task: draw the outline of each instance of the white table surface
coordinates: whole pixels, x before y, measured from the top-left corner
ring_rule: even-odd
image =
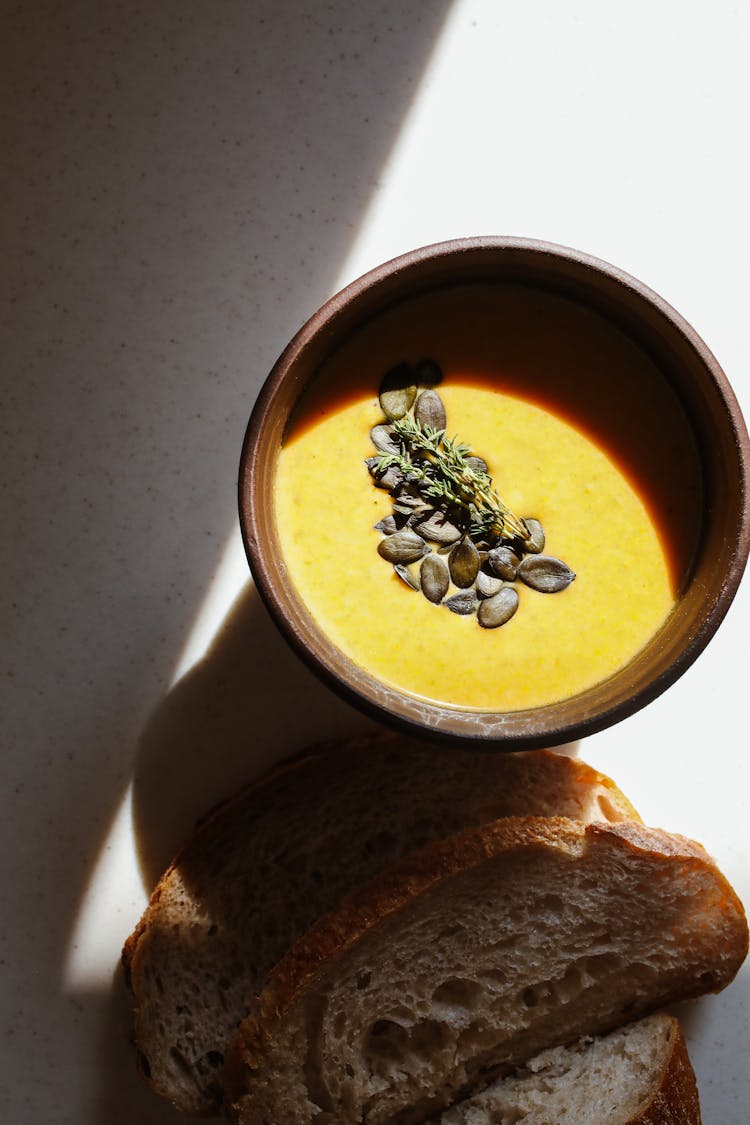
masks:
[[[5,6],[2,41],[2,493],[3,890],[0,943],[4,1024],[0,1118],[14,1125],[135,1125],[183,1120],[140,1086],[127,1042],[128,1017],[117,968],[119,949],[145,904],[148,887],[196,816],[281,755],[323,735],[366,728],[366,721],[331,695],[287,652],[249,583],[235,516],[236,467],[246,420],[261,382],[288,338],[325,298],[372,265],[418,245],[468,234],[510,234],[547,239],[598,255],[642,279],[681,311],[714,351],[750,415],[748,96],[750,9],[735,2],[507,3],[501,0],[254,2],[124,4],[47,1]],[[746,902],[750,902],[747,699],[750,584],[746,580],[720,632],[693,668],[652,706],[581,746],[582,756],[615,777],[649,822],[695,837],[707,845]],[[750,967],[726,991],[683,1012],[707,1125],[739,1125],[750,1119]]]

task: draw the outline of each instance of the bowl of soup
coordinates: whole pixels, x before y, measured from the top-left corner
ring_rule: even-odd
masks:
[[[740,581],[750,546],[747,431],[727,378],[698,334],[663,299],[617,268],[569,248],[523,239],[484,237],[423,247],[374,269],[328,301],[293,338],[267,378],[250,417],[240,463],[239,510],[244,545],[257,587],[280,630],[297,652],[337,693],[385,723],[432,738],[511,750],[563,743],[603,728],[644,706],[674,682],[704,649],[729,608]]]

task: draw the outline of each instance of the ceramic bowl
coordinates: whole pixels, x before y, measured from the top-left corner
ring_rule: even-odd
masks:
[[[561,744],[602,729],[643,707],[673,683],[704,649],[724,617],[738,587],[748,555],[750,536],[747,496],[750,455],[746,428],[729,383],[709,349],[678,313],[644,285],[613,266],[571,249],[525,239],[485,237],[448,242],[419,249],[382,265],[349,285],[317,311],[288,345],[265,382],[250,418],[242,451],[239,482],[239,510],[243,540],[256,585],[278,627],[299,655],[340,695],[379,720],[418,735],[498,749],[516,750]],[[274,519],[273,486],[277,457],[291,413],[326,359],[363,325],[398,303],[450,285],[507,282],[558,295],[608,321],[648,356],[671,385],[692,430],[703,475],[702,501],[697,512],[697,549],[683,579],[675,607],[655,636],[624,668],[587,690],[558,702],[517,712],[481,712],[428,702],[379,681],[336,648],[315,621],[288,580]]]

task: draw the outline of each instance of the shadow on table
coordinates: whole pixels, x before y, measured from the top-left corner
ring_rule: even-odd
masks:
[[[317,679],[290,649],[269,616],[252,584],[248,581],[204,658],[177,683],[149,719],[139,744],[133,776],[133,815],[134,831],[145,884],[151,888],[199,817],[271,766],[315,741],[376,728],[374,723],[341,700]]]
[[[32,1014],[6,1045],[7,1072],[29,1073],[24,1088],[10,1091],[28,1117],[92,1123],[81,1107],[92,1037],[115,1033],[106,981],[101,995],[70,981],[71,945],[127,788],[136,744],[135,814],[145,872],[152,878],[194,816],[296,744],[360,723],[293,660],[247,592],[208,660],[160,702],[235,525],[237,461],[247,416],[261,381],[292,333],[336,289],[452,1],[410,6],[387,0],[317,4],[275,0],[208,4],[94,5],[76,1],[9,10],[2,43],[8,111],[2,121],[7,156],[5,265],[9,289],[5,471],[6,585],[14,600],[4,644],[30,682],[10,683],[11,840],[42,883],[19,894],[6,954],[26,1013],[44,1012],[51,1053],[40,1052]],[[120,1039],[101,1052],[99,1123],[148,1121],[140,1096],[118,1080]]]
[[[251,582],[242,591],[205,656],[175,686],[156,709],[146,725],[138,749],[133,778],[133,826],[145,885],[152,887],[199,817],[267,768],[314,741],[372,730],[375,724],[337,698],[294,655],[271,620]],[[135,1052],[126,1042],[132,1032],[132,1015],[121,969],[117,971],[109,997],[93,998],[91,1003],[103,1005],[100,1105],[97,1120],[102,1125],[123,1122],[165,1123],[191,1120],[153,1096],[135,1074]]]
[[[125,1041],[131,1032],[132,1019],[121,971],[115,974],[111,996],[93,998],[92,1003],[104,1005],[99,1066],[109,1079],[108,1087],[102,1094],[97,1121],[111,1125],[187,1125],[196,1120],[179,1112],[153,1094],[135,1072],[135,1053],[127,1050]],[[731,991],[720,997],[695,1000],[671,1006],[669,1010],[680,1020],[696,1071],[704,1121],[717,1121],[716,1106],[726,1105],[725,1080],[730,1083],[737,1056],[730,1045],[711,1042],[711,1028],[714,1005],[722,1004],[722,1027],[727,1023],[723,1005],[731,1004],[736,1009],[738,1026],[742,1026],[750,998],[750,980],[742,976],[730,986]],[[744,1121],[745,1106],[739,1106],[735,1122]]]
[[[377,729],[378,725],[340,699],[315,676],[292,651],[275,626],[251,582],[247,582],[205,656],[172,689],[151,716],[140,739],[134,768],[132,801],[134,833],[145,886],[153,887],[178,847],[201,817],[270,767],[316,741]],[[578,755],[578,741],[559,746],[556,751],[571,757]]]
[[[205,656],[180,680],[153,713],[140,739],[134,773],[132,802],[134,830],[145,884],[153,887],[176,850],[202,815],[274,764],[314,741],[377,729],[376,725],[342,701],[318,680],[288,647],[270,618],[252,583],[245,585]],[[121,971],[115,977],[106,1018],[102,1065],[101,1121],[134,1120],[156,1123],[189,1119],[145,1093],[135,1076],[134,1050],[127,1051],[125,1043],[132,1022]],[[577,742],[559,748],[562,753],[576,755]]]
[[[178,1111],[169,1103],[154,1094],[146,1083],[137,1073],[135,1048],[132,1044],[132,1012],[122,970],[120,966],[114,974],[110,993],[90,996],[86,1002],[93,1008],[100,1009],[100,1036],[94,1061],[101,1079],[98,1089],[97,1101],[90,1119],[100,1125],[187,1125],[197,1120]]]

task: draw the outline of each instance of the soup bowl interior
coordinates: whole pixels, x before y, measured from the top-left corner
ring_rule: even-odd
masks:
[[[339,694],[382,721],[431,738],[512,750],[559,744],[604,728],[648,703],[675,681],[703,650],[725,615],[742,577],[750,541],[747,512],[748,440],[741,414],[724,374],[700,338],[667,303],[622,271],[575,251],[528,240],[481,237],[423,248],[379,267],[336,295],[311,318],[283,352],[261,391],[247,429],[240,465],[239,508],[243,539],[256,585],[280,630],[302,658]],[[583,691],[551,703],[519,710],[495,711],[462,707],[418,697],[378,678],[335,646],[289,580],[275,514],[274,489],[277,460],[290,420],[304,393],[315,383],[322,366],[365,326],[409,302],[459,286],[511,285],[535,298],[542,293],[608,322],[652,362],[657,379],[666,381],[693,437],[702,486],[689,517],[690,556],[680,563],[674,607],[649,642],[619,670]],[[626,369],[617,375],[623,402],[632,394]],[[644,417],[649,409],[649,394],[638,386]],[[653,435],[648,437],[652,462],[658,462]]]

